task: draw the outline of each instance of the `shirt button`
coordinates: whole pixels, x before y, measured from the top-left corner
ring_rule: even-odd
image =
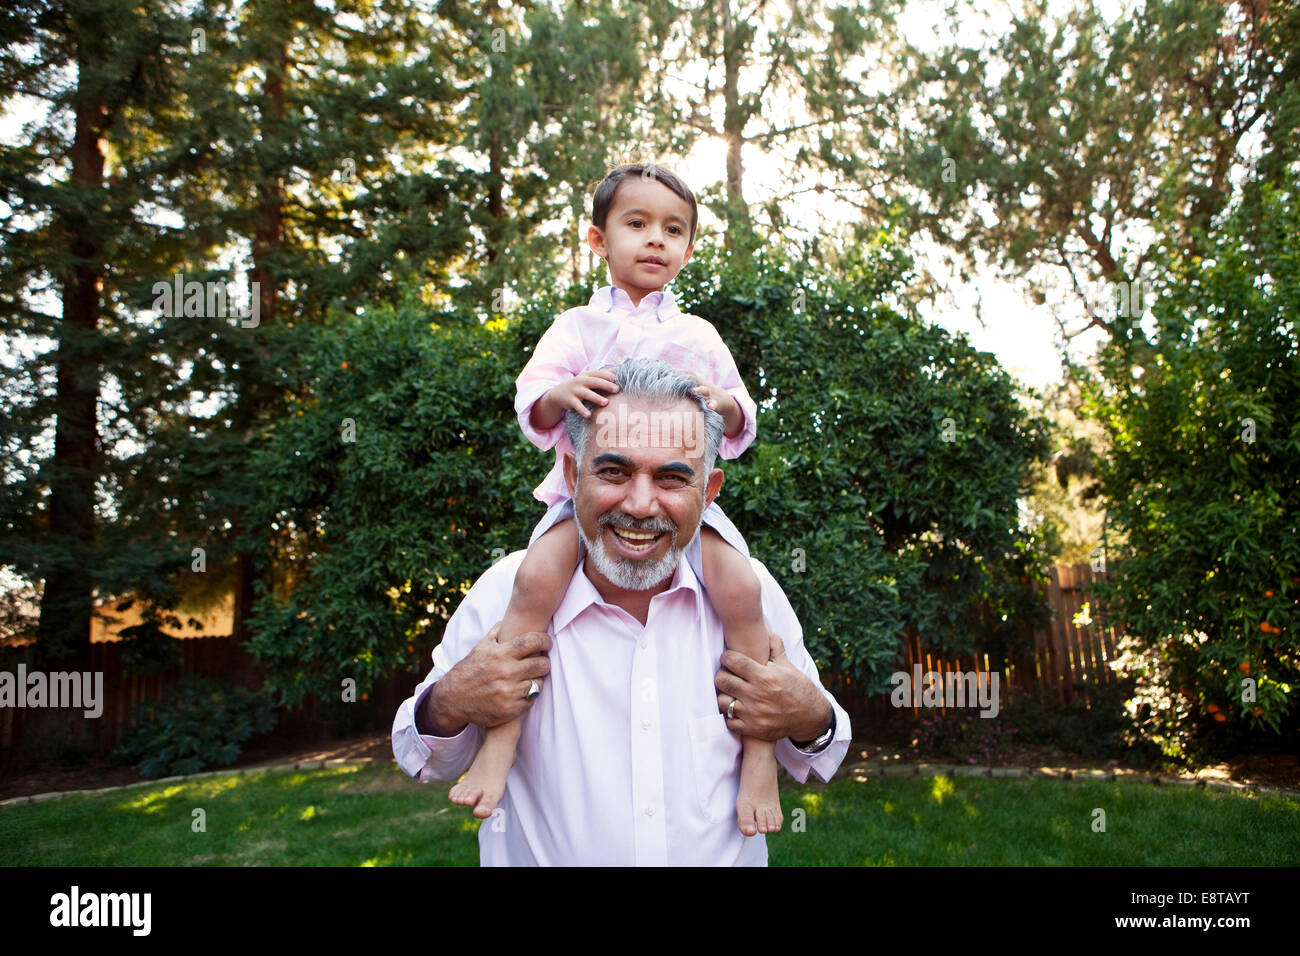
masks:
[[[643,730],[649,730],[651,727],[651,722],[648,720],[642,720],[641,726]]]
[[[655,811],[654,806],[647,806],[644,811],[647,816],[653,816]]]
[[[640,642],[640,648],[644,650],[647,648],[647,641],[643,638]]]

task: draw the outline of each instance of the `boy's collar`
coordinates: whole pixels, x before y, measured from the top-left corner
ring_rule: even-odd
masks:
[[[637,307],[633,307],[629,296],[624,290],[611,286],[606,286],[597,290],[590,301],[589,306],[604,312],[635,312],[653,307],[657,321],[664,322],[671,318],[680,311],[676,304],[673,294],[669,289],[648,293]]]

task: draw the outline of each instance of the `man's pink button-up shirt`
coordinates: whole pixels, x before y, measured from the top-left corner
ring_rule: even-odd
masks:
[[[766,865],[767,851],[763,835],[746,838],[736,827],[735,803],[740,780],[741,743],[718,710],[714,678],[724,646],[722,626],[687,561],[682,560],[665,592],[653,597],[645,626],[619,607],[605,603],[580,565],[551,623],[550,673],[539,698],[523,715],[521,736],[502,802],[477,831],[482,865]],[[478,579],[448,624],[442,642],[433,650],[433,669],[398,710],[391,733],[395,759],[406,772],[421,782],[455,780],[468,769],[482,741],[482,729],[472,724],[452,738],[419,734],[414,717],[431,687],[472,650],[505,613],[522,550],[500,560]],[[750,559],[761,584],[764,618],[783,640],[788,661],[820,686],[817,670],[802,641],[801,627],[783,591],[760,562]],[[812,755],[796,750],[788,739],[776,743],[776,758],[801,783],[812,773],[827,782],[844,759],[851,741],[847,713],[823,690],[835,713],[836,733],[826,749]]]
[[[596,292],[588,304],[560,314],[540,340],[518,379],[515,406],[521,428],[530,441],[544,450],[556,447],[555,465],[533,495],[550,506],[570,497],[562,470],[563,455],[573,451],[562,421],[554,427],[541,432],[530,422],[533,405],[551,388],[583,372],[617,364],[627,357],[658,358],[728,392],[738,403],[746,420],[742,432],[733,438],[723,437],[718,454],[725,459],[736,459],[752,442],[756,433],[756,405],[744,385],[730,352],[711,322],[680,311],[670,290],[648,293],[635,308],[625,291],[607,285]]]

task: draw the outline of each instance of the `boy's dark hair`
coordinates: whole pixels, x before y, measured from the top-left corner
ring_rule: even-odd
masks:
[[[677,176],[666,168],[653,163],[622,164],[611,170],[597,186],[593,200],[593,223],[604,231],[607,219],[618,189],[623,181],[634,176],[655,180],[663,184],[687,202],[691,210],[690,232],[688,243],[693,243],[698,219],[696,198],[688,186]]]

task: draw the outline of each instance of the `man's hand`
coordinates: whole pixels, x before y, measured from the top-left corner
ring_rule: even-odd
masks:
[[[806,743],[821,735],[831,724],[832,708],[818,686],[787,660],[780,636],[770,633],[770,661],[763,666],[740,652],[726,649],[721,656],[721,668],[715,678],[720,712],[725,713],[733,700],[737,701],[733,718],[727,720],[728,728],[738,733],[770,741],[777,741],[787,737],[794,741]]]
[[[498,622],[471,652],[436,682],[424,699],[424,706],[416,715],[417,732],[440,737],[455,737],[471,722],[486,728],[502,724],[520,715],[534,703],[527,699],[530,679],[542,680],[549,672],[549,662],[545,654],[553,647],[550,636],[543,632],[528,632],[504,643],[498,640],[500,626]]]

